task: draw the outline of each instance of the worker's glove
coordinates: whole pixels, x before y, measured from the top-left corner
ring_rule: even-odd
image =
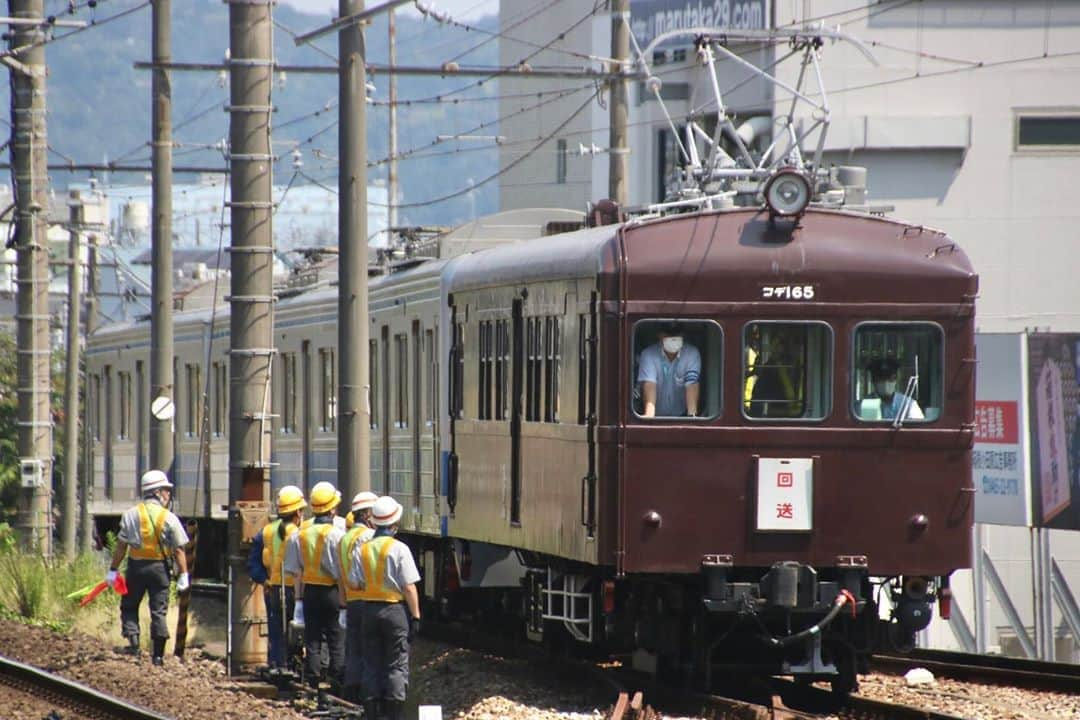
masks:
[[[344,629],[347,627],[347,609],[340,609],[338,615],[338,622],[341,628]]]
[[[414,641],[420,630],[421,622],[419,618],[411,617],[409,621],[409,626],[407,640],[411,643]]]
[[[109,587],[113,587],[116,581],[118,574],[117,570],[110,569],[107,573],[105,579],[106,583]]]
[[[177,592],[183,592],[187,591],[190,587],[190,581],[188,572],[184,572],[179,575],[176,585]]]
[[[303,600],[296,600],[295,607],[293,615],[293,622],[298,625],[303,625],[304,623]]]

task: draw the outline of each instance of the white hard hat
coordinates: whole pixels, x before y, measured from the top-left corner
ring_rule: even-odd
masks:
[[[391,496],[383,496],[378,498],[372,507],[372,520],[376,526],[388,526],[393,525],[399,521],[402,515],[403,509],[401,505]]]
[[[368,491],[363,491],[356,494],[352,500],[351,511],[356,512],[373,507],[379,497],[375,493]]]
[[[174,487],[164,472],[160,470],[154,469],[148,471],[143,474],[140,481],[141,493],[144,495],[153,491],[164,488],[170,489]]]

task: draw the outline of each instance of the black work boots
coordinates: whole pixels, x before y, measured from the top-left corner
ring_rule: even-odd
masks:
[[[126,653],[133,656],[139,656],[140,652],[140,644],[139,635],[136,634],[128,637],[128,646],[125,650]]]
[[[153,652],[152,663],[156,666],[163,666],[163,659],[167,638],[153,638]]]

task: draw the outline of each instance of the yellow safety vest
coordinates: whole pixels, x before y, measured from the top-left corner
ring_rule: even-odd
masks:
[[[330,574],[323,571],[321,567],[321,558],[324,552],[328,534],[335,528],[332,522],[318,525],[312,525],[301,531],[300,546],[304,562],[302,577],[304,584],[331,586],[337,583]]]
[[[310,527],[311,527],[314,522],[314,517],[309,517],[301,521],[299,528],[301,531],[305,530]]]
[[[387,559],[394,543],[398,542],[391,536],[385,535],[373,539],[361,545],[361,557],[365,584],[365,588],[358,592],[359,599],[366,601],[394,603],[403,602],[403,594],[396,590],[391,589],[386,582],[387,574]]]
[[[279,527],[283,520],[279,519],[264,526],[262,533],[263,544],[262,561],[269,574],[268,584],[279,587],[282,583],[282,568],[286,543],[298,530],[295,524],[288,523],[285,528],[285,538],[281,537],[278,532]],[[294,577],[290,574],[285,574],[285,582],[291,585]]]
[[[152,559],[161,559],[165,557],[164,553],[159,543],[162,532],[169,513],[167,509],[159,507],[159,513],[156,518],[152,518],[147,503],[139,503],[137,506],[140,524],[141,547],[128,549],[130,558],[143,560]]]
[[[346,602],[350,602],[363,599],[361,595],[361,590],[351,587],[348,582],[348,571],[350,567],[353,550],[357,542],[363,542],[363,536],[372,531],[366,525],[354,525],[341,540],[340,547],[341,572],[345,580]]]

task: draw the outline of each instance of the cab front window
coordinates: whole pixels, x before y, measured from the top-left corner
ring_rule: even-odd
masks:
[[[941,415],[943,390],[943,333],[939,326],[928,323],[865,323],[856,327],[853,390],[853,413],[858,420],[866,422],[913,423],[936,421]]]
[[[743,346],[743,415],[751,420],[823,420],[830,411],[832,353],[832,329],[826,324],[818,322],[761,322],[748,323],[744,329]]]
[[[638,418],[713,418],[719,415],[721,404],[721,382],[722,334],[720,326],[711,320],[640,320],[633,329],[633,411]]]

